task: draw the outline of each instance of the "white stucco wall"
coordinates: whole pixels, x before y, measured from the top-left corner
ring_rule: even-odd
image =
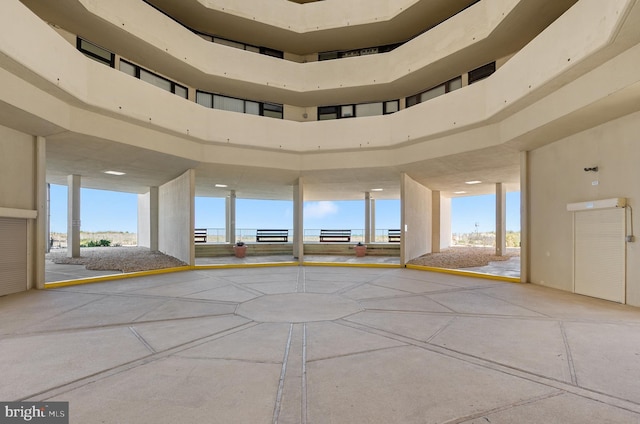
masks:
[[[441,197],[440,202],[440,248],[443,249],[451,246],[452,237],[451,208],[451,198]]]
[[[401,224],[404,235],[401,246],[401,262],[403,264],[412,259],[427,253],[430,253],[432,249],[432,224],[431,220],[432,208],[432,192],[428,188],[417,182],[404,173],[401,178]]]
[[[150,192],[138,195],[137,208],[137,214],[138,218],[137,223],[137,242],[138,246],[150,248]]]
[[[175,257],[191,265],[195,264],[195,250],[193,242],[195,183],[195,170],[188,171],[171,181],[159,187],[159,251]]]
[[[640,132],[640,113],[635,113],[569,137],[529,152],[530,189],[530,212],[531,282],[568,291],[573,291],[573,215],[565,209],[568,203],[620,197],[625,197],[630,205],[636,209],[640,198],[640,142],[637,137]],[[640,243],[627,243],[627,303],[640,307]],[[585,172],[584,167],[599,166],[599,173]],[[591,184],[597,179],[598,185]]]

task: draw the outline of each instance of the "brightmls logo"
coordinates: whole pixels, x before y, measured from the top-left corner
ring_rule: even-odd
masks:
[[[0,402],[0,424],[14,424],[21,423],[44,424],[69,424],[68,413],[68,402]]]

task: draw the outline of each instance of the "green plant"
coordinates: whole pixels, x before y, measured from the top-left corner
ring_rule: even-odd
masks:
[[[111,240],[102,239],[98,241],[95,241],[91,240],[86,243],[86,247],[109,247],[111,244]]]

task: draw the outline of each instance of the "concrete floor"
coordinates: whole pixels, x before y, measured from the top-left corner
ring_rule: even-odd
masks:
[[[0,298],[0,400],[68,400],[72,423],[457,423],[640,423],[640,309],[532,285],[507,283],[407,269],[306,267],[197,270],[17,294]]]

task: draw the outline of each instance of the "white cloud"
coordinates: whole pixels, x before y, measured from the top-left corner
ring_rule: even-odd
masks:
[[[331,201],[321,201],[317,202],[311,202],[306,204],[304,210],[304,214],[305,218],[323,218],[330,215],[334,215],[338,213],[338,205]]]

